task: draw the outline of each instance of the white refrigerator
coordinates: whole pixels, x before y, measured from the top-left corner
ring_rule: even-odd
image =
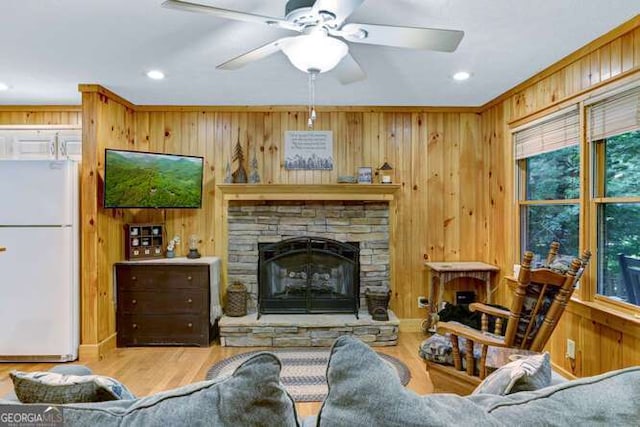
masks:
[[[69,361],[77,359],[79,342],[79,216],[78,167],[76,161],[24,160],[0,160],[0,245],[7,249],[0,253],[0,361]]]

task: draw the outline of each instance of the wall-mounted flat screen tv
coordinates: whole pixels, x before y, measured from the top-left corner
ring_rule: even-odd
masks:
[[[201,208],[202,201],[203,157],[133,151],[125,150],[105,149],[104,194],[104,208]]]

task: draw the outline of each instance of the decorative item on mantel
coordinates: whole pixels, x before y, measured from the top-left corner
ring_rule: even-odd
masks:
[[[232,175],[231,170],[230,163],[231,162],[227,161],[225,172],[224,183],[231,184],[229,183],[233,183]]]
[[[233,183],[247,183],[247,175],[246,171],[244,167],[244,154],[240,142],[240,138],[239,134],[240,132],[240,128],[238,131],[238,139],[234,149],[234,153],[232,161],[238,161],[238,165],[237,169],[233,172],[232,177]]]
[[[348,183],[353,184],[357,183],[357,178],[356,176],[348,175],[340,175],[339,177],[338,175],[337,182],[340,183]]]
[[[225,315],[232,317],[236,317],[245,316],[247,313],[247,301],[248,295],[246,286],[242,283],[236,281],[227,288],[227,303],[225,309]]]
[[[249,183],[255,184],[260,183],[260,177],[258,171],[258,162],[255,151],[254,149],[253,157],[251,161],[250,162],[250,171],[251,171],[248,179]]]
[[[393,181],[393,168],[385,161],[383,165],[377,170],[378,179],[380,184],[391,184]]]
[[[371,315],[373,320],[380,321],[385,321],[389,320],[388,313],[388,306],[391,296],[391,290],[385,287],[380,289],[368,287],[365,291],[365,297],[369,314]]]
[[[180,237],[176,234],[169,242],[167,246],[167,250],[166,254],[167,258],[174,258],[175,256],[175,249],[176,245],[180,243]]]
[[[360,184],[371,184],[372,182],[372,168],[370,167],[359,167],[358,170],[358,178],[357,182]]]
[[[199,240],[197,236],[197,235],[194,234],[189,237],[189,251],[187,255],[187,258],[192,259],[196,259],[201,257],[201,255],[198,251],[197,247],[198,241]]]

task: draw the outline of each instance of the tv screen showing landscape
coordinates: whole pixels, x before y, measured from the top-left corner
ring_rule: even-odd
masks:
[[[104,208],[200,208],[202,200],[203,157],[121,150],[105,149],[104,197]]]

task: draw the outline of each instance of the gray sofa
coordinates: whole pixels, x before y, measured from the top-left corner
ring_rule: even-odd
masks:
[[[213,425],[218,426],[295,426],[447,426],[464,425],[511,426],[624,425],[637,426],[640,418],[640,367],[628,368],[593,377],[571,381],[537,390],[504,395],[478,394],[466,397],[448,394],[417,395],[402,386],[395,372],[366,345],[351,337],[341,337],[335,342],[327,371],[329,393],[317,415],[299,420],[292,400],[279,382],[280,363],[276,357],[268,353],[261,353],[248,360],[228,379],[218,382],[201,382],[139,399],[59,405],[65,425],[136,426],[168,425],[173,426]],[[0,416],[15,405],[15,401],[0,401]]]

